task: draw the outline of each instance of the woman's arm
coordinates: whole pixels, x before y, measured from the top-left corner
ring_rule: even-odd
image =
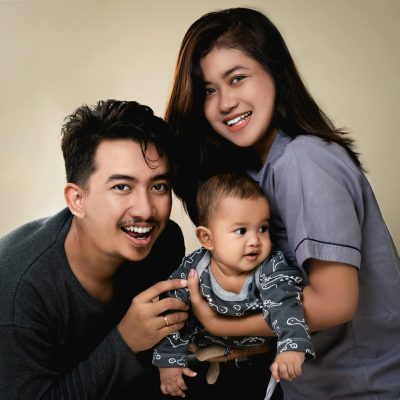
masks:
[[[350,321],[353,319],[357,307],[359,291],[358,276],[358,269],[351,265],[347,264],[330,262],[312,259],[307,262],[307,268],[309,283],[303,290],[303,302],[305,310],[306,320],[311,332],[327,329]]]
[[[306,267],[308,274],[309,284],[303,289],[303,301],[307,323],[311,332],[322,330],[350,321],[353,317],[358,303],[358,270],[351,265],[311,259],[307,261]],[[192,273],[188,279],[188,286],[194,313],[204,327],[211,333],[218,336],[245,336],[250,335],[271,336],[275,335],[265,322],[261,314],[240,318],[223,317],[214,313],[200,295],[197,273]]]

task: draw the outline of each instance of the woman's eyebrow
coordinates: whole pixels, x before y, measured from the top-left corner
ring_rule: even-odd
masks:
[[[246,67],[239,65],[238,65],[231,68],[230,68],[222,74],[222,77],[225,78],[227,77],[237,70],[242,69],[247,69]],[[209,84],[212,83],[205,80],[202,82],[205,84]]]

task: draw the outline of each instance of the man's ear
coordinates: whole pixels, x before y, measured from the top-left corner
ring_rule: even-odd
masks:
[[[196,235],[198,239],[202,246],[208,250],[213,250],[213,242],[212,233],[210,229],[206,227],[202,226],[198,226],[196,229]]]
[[[67,183],[64,189],[64,196],[68,207],[73,215],[79,217],[85,217],[84,198],[84,190],[79,186],[75,184],[71,183]]]

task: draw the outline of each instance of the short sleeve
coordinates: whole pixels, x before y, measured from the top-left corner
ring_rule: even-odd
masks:
[[[274,203],[282,223],[286,230],[287,237],[291,250],[300,266],[309,258],[346,263],[359,267],[361,260],[361,227],[364,213],[363,208],[361,177],[362,173],[342,148],[335,144],[331,144],[313,140],[303,143],[292,143],[288,145],[284,154],[275,164],[271,171],[271,177],[274,187]]]

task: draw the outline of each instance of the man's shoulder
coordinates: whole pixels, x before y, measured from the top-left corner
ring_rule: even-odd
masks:
[[[44,218],[29,222],[12,231],[0,239],[0,278],[2,281],[17,282],[24,273],[53,246],[57,239],[61,229],[66,226],[71,215],[68,209],[65,209],[51,217]]]
[[[59,231],[64,225],[71,215],[68,209],[64,209],[53,216],[39,219],[29,222],[17,228],[4,236],[0,240],[0,262],[2,262],[4,258],[8,258],[11,256],[17,256],[19,259],[21,255],[26,253],[29,249],[35,253],[39,252],[55,241]]]
[[[54,256],[54,252],[49,253],[49,249],[52,249],[57,241],[60,231],[66,224],[71,217],[70,211],[64,210],[53,216],[33,221],[21,226],[0,239],[0,293],[3,299],[3,307],[0,313],[0,320],[5,321],[9,321],[14,320],[14,310],[17,293],[22,293],[24,298],[28,299],[24,304],[28,304],[29,298],[26,288],[31,288],[34,292],[48,277],[48,266],[55,262]]]

